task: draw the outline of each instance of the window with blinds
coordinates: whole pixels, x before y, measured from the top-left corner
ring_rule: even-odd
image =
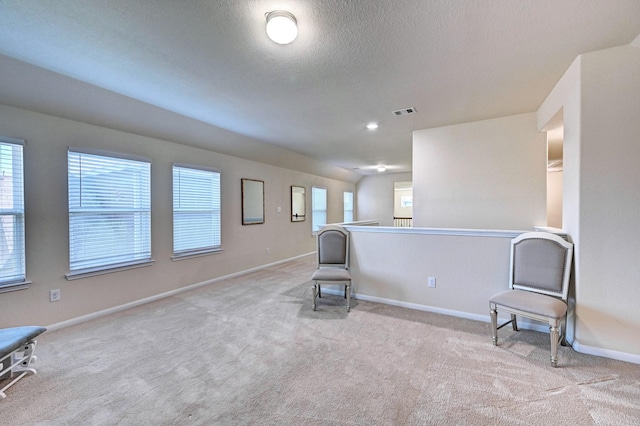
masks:
[[[349,223],[354,221],[354,204],[353,200],[354,196],[353,192],[344,192],[344,204],[343,202],[344,210],[344,215],[343,222]]]
[[[323,188],[316,187],[312,187],[312,231],[315,232],[319,230],[323,226],[327,224],[327,190]]]
[[[22,283],[26,280],[25,269],[25,236],[24,211],[23,162],[23,141],[4,138],[0,138],[0,289],[14,286]]]
[[[67,277],[126,267],[151,261],[151,247],[150,164],[148,160],[115,154],[71,149],[68,152],[69,237],[70,251],[70,273]]]
[[[173,235],[174,257],[181,257],[206,253],[221,250],[221,207],[220,184],[220,172],[192,166],[173,165]]]

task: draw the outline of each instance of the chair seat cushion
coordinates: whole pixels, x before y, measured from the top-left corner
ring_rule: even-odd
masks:
[[[0,358],[1,358],[17,349],[25,343],[30,341],[46,330],[46,328],[37,326],[22,326],[24,327],[19,327],[0,329]]]
[[[567,305],[561,300],[550,296],[526,291],[514,290],[509,290],[497,294],[490,298],[490,303],[538,315],[542,315],[548,317],[558,319],[562,318],[567,313]]]
[[[321,267],[315,271],[311,278],[312,280],[321,281],[347,281],[351,280],[351,276],[348,270],[343,268],[325,267]]]

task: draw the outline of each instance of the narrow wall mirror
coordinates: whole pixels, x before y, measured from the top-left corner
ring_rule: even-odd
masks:
[[[244,225],[261,224],[265,222],[264,213],[264,181],[241,178],[242,194],[242,224]]]
[[[291,222],[298,222],[305,221],[306,215],[306,207],[305,188],[297,186],[291,186]]]

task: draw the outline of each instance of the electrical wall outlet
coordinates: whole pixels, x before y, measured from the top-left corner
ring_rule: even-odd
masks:
[[[50,290],[50,302],[53,302],[61,300],[61,290],[59,289],[53,289],[55,290]]]
[[[428,287],[433,288],[437,287],[436,286],[436,278],[434,277],[428,277]]]

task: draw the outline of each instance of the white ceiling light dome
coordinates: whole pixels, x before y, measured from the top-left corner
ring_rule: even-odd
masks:
[[[297,28],[297,22],[295,17],[291,12],[280,10],[275,10],[266,14],[266,33],[271,40],[279,44],[290,44],[297,36],[298,31]]]

